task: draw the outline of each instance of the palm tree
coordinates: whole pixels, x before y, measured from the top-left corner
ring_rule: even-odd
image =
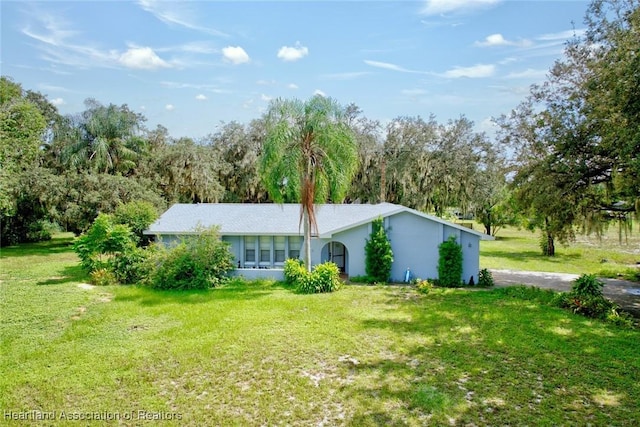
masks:
[[[301,203],[300,223],[304,223],[304,240],[305,244],[304,257],[307,270],[311,270],[310,242],[312,233],[318,234],[314,204],[330,201],[342,202],[358,167],[357,147],[353,133],[345,118],[345,109],[330,98],[317,95],[307,101],[278,99],[271,102],[266,117],[266,134],[260,166],[260,174],[271,198],[275,203],[296,202]]]

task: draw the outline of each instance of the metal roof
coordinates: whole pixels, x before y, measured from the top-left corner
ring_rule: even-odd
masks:
[[[220,227],[220,235],[302,235],[302,227],[300,223],[300,204],[252,204],[230,203],[203,203],[201,204],[175,204],[169,209],[144,232],[149,235],[179,234],[192,234],[197,232],[198,228],[204,228],[216,225]],[[316,217],[320,237],[331,237],[332,234],[370,222],[379,217],[387,217],[402,212],[409,212],[434,221],[486,238],[484,234],[403,206],[389,203],[374,204],[324,204],[316,205]]]

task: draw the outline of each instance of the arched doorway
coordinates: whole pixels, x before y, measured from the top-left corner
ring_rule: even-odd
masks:
[[[335,263],[339,268],[341,273],[348,274],[348,252],[346,247],[342,243],[335,241],[333,241],[328,243],[323,247],[321,256],[323,262],[330,261]]]

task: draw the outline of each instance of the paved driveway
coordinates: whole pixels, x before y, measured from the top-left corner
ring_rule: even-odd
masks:
[[[496,286],[510,286],[522,284],[534,286],[546,289],[552,289],[558,291],[569,291],[571,288],[571,282],[580,276],[573,274],[541,272],[492,269],[491,271]],[[640,319],[640,283],[615,279],[600,279],[606,284],[603,288],[603,294],[618,304],[623,309]]]

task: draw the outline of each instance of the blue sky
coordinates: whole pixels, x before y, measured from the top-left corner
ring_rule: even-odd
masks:
[[[220,122],[247,122],[265,112],[270,100],[277,97],[306,99],[317,93],[332,97],[342,104],[356,103],[367,117],[385,123],[398,116],[434,116],[442,123],[463,115],[475,122],[477,130],[491,132],[490,118],[510,111],[527,95],[530,84],[542,82],[554,61],[562,57],[565,42],[574,34],[582,34],[588,1],[444,0],[410,1],[259,1],[208,1],[188,2],[143,0],[135,1],[1,2],[1,71],[28,89],[41,91],[65,114],[83,111],[85,98],[92,97],[103,103],[125,104],[146,116],[149,129],[162,123],[174,137],[189,136],[197,139],[217,130]]]

